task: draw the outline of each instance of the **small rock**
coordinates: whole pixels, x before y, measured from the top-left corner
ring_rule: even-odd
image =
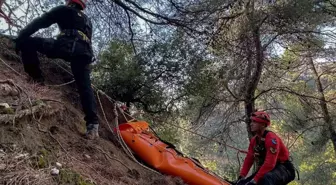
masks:
[[[8,103],[0,103],[0,114],[13,114],[14,112],[14,111],[10,106]]]
[[[15,159],[24,158],[28,157],[30,155],[27,153],[23,154],[20,154],[14,157]]]
[[[57,168],[53,168],[51,171],[51,175],[57,176],[58,174],[59,176],[59,170]]]
[[[7,103],[0,103],[0,109],[6,109],[10,108],[9,104]]]
[[[58,162],[56,162],[56,167],[58,168],[62,168],[62,164]]]
[[[86,154],[83,156],[87,159],[91,159],[92,158],[88,155]]]

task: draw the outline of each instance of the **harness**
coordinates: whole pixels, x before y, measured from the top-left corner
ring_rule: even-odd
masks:
[[[74,37],[77,39],[87,42],[89,44],[91,44],[91,40],[89,38],[86,34],[79,30],[73,29],[66,29],[62,30],[60,34],[59,35],[59,36],[63,36]]]
[[[254,148],[254,155],[257,166],[257,169],[261,169],[260,168],[263,164],[265,160],[267,152],[266,150],[265,143],[265,139],[267,134],[272,131],[265,130],[264,134],[263,135],[260,139],[256,139],[256,146]],[[298,180],[300,180],[299,173],[298,169],[293,166],[298,176]],[[288,160],[288,162],[291,162],[293,160]]]
[[[77,40],[81,40],[87,42],[85,43],[91,44],[91,38],[90,38],[85,34],[90,34],[91,30],[92,32],[92,27],[91,23],[89,19],[82,11],[78,11],[78,16],[82,17],[84,19],[85,25],[84,32],[80,30],[76,29],[65,29],[61,30],[59,36],[64,36],[73,37]]]
[[[256,146],[254,148],[254,155],[257,165],[258,170],[263,164],[265,160],[267,151],[266,150],[265,145],[265,141],[266,135],[271,131],[265,130],[265,132],[264,132],[262,137],[261,137],[259,142],[259,139],[256,139]]]

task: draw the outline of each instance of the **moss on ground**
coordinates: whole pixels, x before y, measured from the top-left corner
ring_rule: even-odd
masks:
[[[37,156],[33,158],[33,166],[36,168],[40,169],[47,168],[49,165],[49,158],[50,152],[44,148],[39,151]]]
[[[0,110],[0,113],[3,114],[14,114],[15,112],[13,108],[9,107],[10,108],[4,108]]]
[[[59,176],[56,179],[59,185],[96,185],[83,179],[83,177],[79,174],[75,172],[68,169],[64,169],[60,170]]]

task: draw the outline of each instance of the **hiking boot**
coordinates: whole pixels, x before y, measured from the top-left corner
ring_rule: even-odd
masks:
[[[98,129],[99,125],[97,124],[89,124],[87,127],[87,131],[85,135],[86,138],[90,140],[95,140],[93,139],[99,138]]]

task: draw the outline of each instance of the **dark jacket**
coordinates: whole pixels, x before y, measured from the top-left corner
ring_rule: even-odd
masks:
[[[92,24],[88,17],[79,9],[74,6],[68,6],[62,5],[56,7],[45,13],[41,16],[35,19],[24,28],[20,32],[18,36],[17,40],[22,41],[30,36],[40,29],[48,27],[55,23],[58,24],[61,33],[67,30],[78,30],[82,32],[89,38],[89,42],[80,39],[74,35],[66,35],[58,36],[56,40],[52,44],[55,49],[55,55],[61,58],[65,58],[70,55],[75,56],[87,56],[92,58],[93,54],[91,42],[92,34]]]

